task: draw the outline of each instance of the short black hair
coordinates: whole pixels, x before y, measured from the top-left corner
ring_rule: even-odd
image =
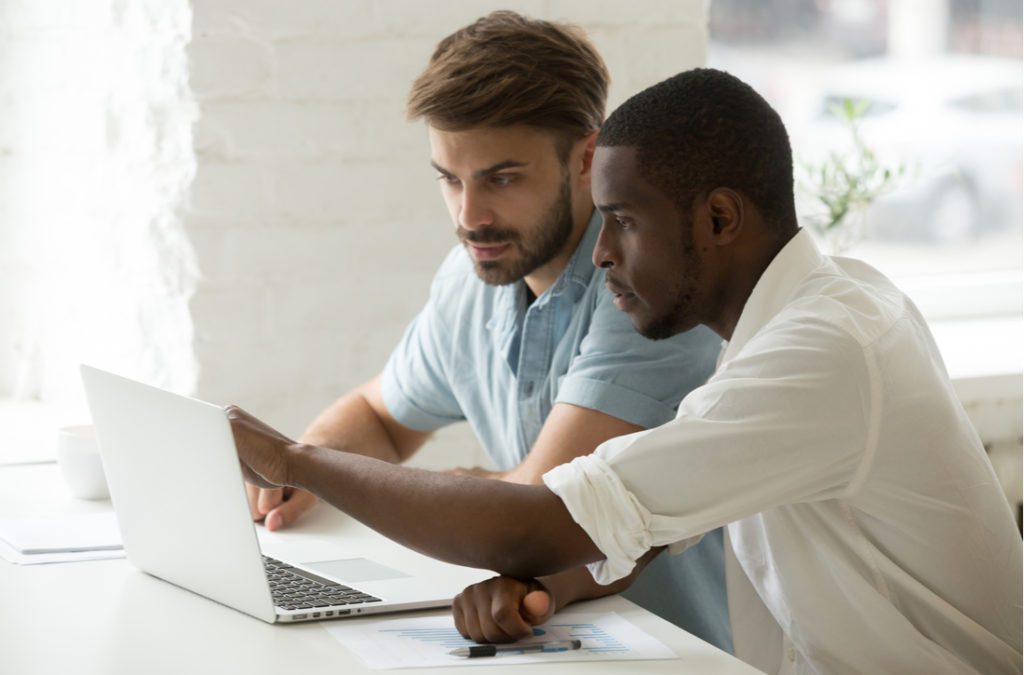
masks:
[[[636,148],[639,168],[644,178],[674,201],[687,217],[695,198],[719,187],[733,188],[751,199],[766,220],[783,234],[796,227],[793,185],[793,161],[788,135],[778,114],[754,89],[731,74],[713,69],[700,68],[680,73],[633,96],[612,113],[602,127],[597,142],[601,146],[626,146]]]

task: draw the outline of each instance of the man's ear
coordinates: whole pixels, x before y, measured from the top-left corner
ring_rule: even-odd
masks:
[[[596,139],[600,130],[596,129],[579,139],[575,144],[570,155],[570,166],[575,169],[578,168],[580,172],[580,179],[585,185],[589,186],[591,179],[593,157],[596,147]],[[578,154],[582,148],[582,153]]]
[[[719,245],[731,243],[738,237],[742,230],[744,222],[744,204],[742,196],[734,190],[727,188],[716,188],[709,193],[706,201],[706,205],[711,222],[711,237]]]

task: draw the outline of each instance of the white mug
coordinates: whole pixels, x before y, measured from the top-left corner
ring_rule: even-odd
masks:
[[[57,461],[64,479],[72,495],[80,499],[97,500],[109,498],[109,493],[94,430],[91,425],[64,426],[58,430],[57,447]]]

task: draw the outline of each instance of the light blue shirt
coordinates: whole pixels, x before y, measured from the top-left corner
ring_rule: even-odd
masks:
[[[602,222],[596,210],[579,245],[557,281],[528,306],[525,281],[494,287],[481,281],[461,244],[451,251],[435,276],[426,305],[410,325],[386,365],[382,379],[382,394],[388,410],[399,423],[418,431],[431,431],[455,422],[467,420],[487,453],[502,471],[520,464],[532,447],[553,405],[560,402],[596,410],[648,429],[673,420],[678,404],[688,392],[704,383],[712,373],[722,341],[704,326],[666,340],[650,341],[636,332],[628,316],[613,305],[611,294],[604,285],[604,271],[594,267],[591,257]],[[729,649],[720,531],[670,562],[655,560],[655,568],[665,568],[665,584],[682,588],[682,597],[670,590],[670,618],[711,643]],[[659,573],[644,574],[634,587],[640,593]],[[655,589],[650,595],[664,601],[663,593]],[[681,575],[672,573],[667,567],[681,568]]]
[[[627,315],[616,308],[604,284],[604,271],[594,267],[591,256],[601,226],[596,211],[577,249],[557,281],[528,307],[525,282],[495,287],[480,281],[463,246],[452,249],[435,277],[426,306],[412,322],[385,367],[381,390],[389,412],[403,425],[426,432],[466,419],[488,454],[502,471],[518,465],[531,449],[554,403],[561,402],[599,411],[647,429],[672,420],[680,400],[712,374],[721,342],[710,330],[702,327],[667,340],[649,341],[637,333]]]

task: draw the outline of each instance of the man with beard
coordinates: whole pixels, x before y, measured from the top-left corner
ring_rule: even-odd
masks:
[[[791,150],[782,120],[753,89],[726,73],[701,68],[671,78],[628,99],[603,125],[593,159],[593,195],[605,221],[593,253],[619,306],[640,332],[658,339],[706,324],[728,342],[713,378],[683,399],[675,419],[658,428],[625,435],[544,474],[543,485],[523,485],[427,473],[288,440],[237,408],[228,411],[246,478],[262,485],[302,486],[398,542],[450,562],[497,570],[507,575],[468,588],[454,605],[456,627],[477,640],[507,641],[526,635],[555,608],[589,594],[586,564],[597,582],[620,583],[665,546],[680,546],[724,524],[747,586],[729,584],[729,605],[747,608],[732,614],[736,654],[768,673],[1021,673],[1021,539],[993,468],[951,384],[926,322],[910,299],[875,269],[858,260],[823,256],[795,218]]]
[[[496,12],[443,39],[409,95],[409,117],[427,121],[433,165],[460,242],[443,263],[433,281],[428,302],[411,324],[380,375],[337,401],[315,420],[302,438],[307,443],[399,463],[409,458],[437,428],[466,419],[499,472],[465,469],[458,471],[519,483],[537,483],[547,470],[591,451],[606,439],[659,425],[671,419],[680,400],[711,374],[721,341],[703,327],[658,344],[642,338],[613,305],[602,274],[590,259],[601,224],[590,195],[591,165],[597,131],[603,119],[608,77],[603,61],[583,35],[570,27],[530,20],[510,12]],[[630,597],[718,647],[731,649],[725,599],[721,531],[691,551],[657,561]],[[313,505],[317,498],[302,490],[249,488],[253,516],[272,531],[288,525]]]

